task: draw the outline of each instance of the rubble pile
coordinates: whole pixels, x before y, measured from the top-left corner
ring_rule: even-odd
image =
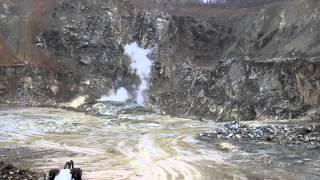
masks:
[[[297,146],[302,145],[309,149],[320,148],[320,135],[319,137],[320,129],[320,125],[316,124],[308,125],[294,125],[280,124],[258,125],[251,125],[234,121],[235,122],[224,123],[213,129],[206,132],[199,134],[202,136],[221,139],[240,140],[257,140],[270,141],[278,143],[282,145],[289,146]]]
[[[27,170],[18,169],[12,165],[1,162],[0,163],[0,179],[7,180],[33,180],[44,179],[45,175],[46,174],[42,174],[34,172]]]

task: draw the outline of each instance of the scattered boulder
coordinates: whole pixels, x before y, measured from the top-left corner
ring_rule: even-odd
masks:
[[[320,148],[320,125],[316,124],[308,125],[291,125],[281,124],[263,125],[255,126],[242,123],[234,121],[235,122],[230,122],[221,124],[214,129],[200,134],[202,136],[221,139],[238,140],[254,140],[271,141],[287,146],[304,145],[302,146],[309,149]]]

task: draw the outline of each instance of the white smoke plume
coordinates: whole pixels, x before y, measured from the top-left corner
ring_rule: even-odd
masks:
[[[108,95],[107,96],[103,96],[97,101],[107,101],[122,102],[126,102],[129,98],[129,94],[127,90],[125,88],[121,87],[122,88],[119,88],[115,93],[114,90],[110,91]]]
[[[135,70],[141,81],[141,83],[139,87],[138,88],[136,101],[140,105],[144,103],[144,93],[145,91],[148,87],[148,81],[151,70],[152,65],[152,61],[148,58],[148,56],[152,51],[152,49],[146,49],[140,48],[136,42],[131,43],[125,46],[125,54],[129,56],[131,60],[131,67],[134,71]]]

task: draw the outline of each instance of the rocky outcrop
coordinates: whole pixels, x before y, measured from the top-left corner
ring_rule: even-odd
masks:
[[[89,101],[100,97],[111,89],[121,86],[131,90],[136,82],[136,76],[130,68],[128,59],[123,56],[123,47],[129,39],[128,34],[134,14],[132,6],[126,1],[78,1],[73,0],[55,1],[23,1],[6,1],[1,4],[0,14],[1,34],[8,34],[0,44],[0,51],[3,55],[1,61],[2,84],[8,88],[1,88],[0,101],[16,104],[25,104],[26,100],[36,104],[43,105],[50,101],[49,105],[70,101],[78,96],[89,95]],[[19,34],[15,28],[25,32]]]
[[[88,93],[93,98],[97,98],[108,92],[108,89],[115,88],[119,85],[123,86],[130,90],[134,84],[135,74],[131,71],[128,60],[123,55],[123,46],[128,40],[128,32],[130,28],[130,24],[134,15],[130,5],[125,1],[77,1],[68,0],[59,2],[53,14],[52,20],[50,21],[51,25],[37,37],[36,44],[42,48],[47,49],[64,58],[66,66],[71,69],[77,67],[72,72],[81,77],[80,84],[84,85],[82,94]],[[71,65],[68,61],[72,61]]]
[[[319,103],[319,90],[318,81],[319,71],[318,73],[319,63],[298,60],[285,62],[272,61],[266,62],[259,62],[236,60],[219,64],[213,67],[203,68],[194,71],[191,65],[183,65],[184,69],[182,71],[183,75],[180,82],[183,86],[174,86],[177,92],[172,92],[170,88],[166,89],[159,96],[163,98],[157,102],[161,107],[165,108],[172,113],[176,113],[188,115],[201,115],[209,117],[214,117],[218,119],[225,120],[235,119],[240,120],[250,120],[258,118],[264,118],[265,116],[283,118],[296,118],[303,115],[309,108],[316,107]],[[187,92],[182,90],[187,88]],[[173,107],[168,106],[169,103]]]
[[[110,0],[106,1],[100,0],[89,1],[81,0],[43,1],[36,0],[20,3],[14,0],[2,4],[0,16],[1,31],[0,44],[1,65],[0,98],[2,102],[15,102],[20,104],[32,99],[40,104],[66,102],[80,95],[88,95],[90,100],[96,99],[113,88],[124,87],[133,94],[139,83],[137,76],[129,66],[130,61],[124,54],[123,47],[130,42],[137,41],[141,47],[154,49],[150,57],[154,62],[146,104],[156,110],[173,115],[185,116],[192,115],[206,117],[219,120],[249,120],[269,117],[274,118],[296,118],[319,106],[319,64],[318,57],[320,48],[318,43],[319,9],[319,2],[314,0],[274,1],[240,1],[236,3],[230,2],[219,6],[191,5],[193,1],[181,1],[173,3],[166,1]],[[140,6],[145,2],[149,6]],[[22,29],[23,33],[17,30]]]
[[[55,97],[59,94],[57,94],[59,83],[58,79],[63,77],[57,77],[50,73],[39,68],[34,67],[30,66],[15,66],[11,67],[0,67],[0,83],[3,85],[0,87],[2,103],[26,105],[32,101],[32,105],[39,105],[43,104],[54,105],[55,101],[48,99],[49,96]]]
[[[249,120],[268,117],[275,118],[296,118],[303,115],[307,111],[319,105],[318,68],[319,64],[317,54],[319,50],[316,36],[318,32],[313,30],[318,24],[318,1],[292,1],[278,3],[262,9],[257,16],[247,16],[237,17],[231,16],[203,18],[199,19],[190,17],[173,17],[168,29],[161,34],[166,34],[165,42],[157,41],[158,49],[150,93],[150,104],[157,105],[154,107],[170,114],[202,116],[220,120]],[[303,16],[299,16],[295,10],[299,7]]]

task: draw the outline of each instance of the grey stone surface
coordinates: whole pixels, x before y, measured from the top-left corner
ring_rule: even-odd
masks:
[[[0,31],[4,36],[0,40],[0,44],[4,46],[1,51],[1,74],[0,81],[7,89],[1,92],[0,102],[23,103],[31,99],[39,104],[63,102],[69,101],[80,95],[89,95],[90,102],[107,93],[111,88],[125,87],[133,96],[139,81],[136,74],[129,66],[130,60],[123,54],[125,45],[135,40],[141,47],[154,49],[150,57],[154,62],[146,100],[146,105],[158,112],[179,116],[199,116],[221,121],[228,120],[248,120],[269,118],[282,119],[302,117],[309,110],[318,106],[320,101],[319,62],[318,57],[320,50],[319,45],[319,2],[314,0],[300,1],[263,1],[252,4],[246,2],[218,7],[187,6],[189,2],[177,2],[172,4],[168,1],[148,1],[148,7],[141,9],[136,0],[105,1],[99,0],[88,1],[82,0],[64,0],[41,3],[37,6],[30,6],[30,2],[9,1],[1,8]],[[17,32],[20,26],[25,33]]]

